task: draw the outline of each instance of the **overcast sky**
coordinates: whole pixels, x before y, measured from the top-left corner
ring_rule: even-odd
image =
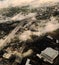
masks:
[[[53,2],[51,3],[55,2],[59,2],[59,0],[0,0],[0,8],[4,8],[10,6],[20,6],[28,4],[40,5],[38,4],[44,3],[51,2],[49,3]]]

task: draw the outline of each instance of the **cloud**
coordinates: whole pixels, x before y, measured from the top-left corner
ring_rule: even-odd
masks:
[[[31,2],[33,0],[3,0],[5,1],[0,1],[0,8],[4,8],[10,6],[18,6],[25,5]]]
[[[2,0],[4,1],[0,1],[0,8],[3,8],[11,6],[21,6],[29,4],[29,5],[36,6],[42,5],[44,3],[48,4],[47,3],[47,2],[52,3],[59,2],[59,0]]]
[[[31,35],[33,35],[40,36],[45,35],[45,34],[50,32],[51,33],[57,30],[58,28],[59,30],[59,26],[58,19],[57,21],[55,17],[51,17],[51,21],[48,21],[44,23],[40,23],[39,26],[39,27],[38,31],[34,32],[29,30],[22,33],[19,37],[20,40],[24,41],[28,39],[31,39]],[[41,26],[44,24],[45,26],[46,27]],[[27,34],[28,34],[28,35],[27,36]]]
[[[52,17],[50,18],[51,20],[44,23],[41,23],[45,25],[45,27],[40,28],[39,31],[41,32],[41,36],[43,34],[44,34],[55,31],[55,30],[59,29],[59,23],[57,19],[56,21],[56,17]],[[41,29],[41,31],[40,30]]]
[[[35,0],[37,1],[32,1],[34,2],[30,3],[32,6],[33,7],[43,6],[47,6],[52,5],[58,2],[59,2],[59,0]]]
[[[0,1],[0,8],[3,8],[11,6],[20,6],[28,4],[34,6],[38,6],[44,3],[54,3],[59,2],[59,0],[3,0],[5,1]],[[59,24],[57,20],[55,19],[57,18],[51,17],[51,21],[48,21],[44,23],[42,23],[44,22],[40,23],[39,28],[39,33],[37,31],[38,36],[40,34],[38,33],[42,34],[46,34],[44,33],[55,31],[53,30],[59,29]],[[14,17],[12,18],[14,19],[20,19],[18,15]],[[44,24],[46,26],[44,27],[40,27],[40,25],[41,25]]]

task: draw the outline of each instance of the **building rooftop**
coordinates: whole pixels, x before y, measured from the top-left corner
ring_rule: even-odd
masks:
[[[49,47],[47,48],[46,49],[42,51],[40,55],[36,55],[38,56],[39,56],[39,57],[44,59],[44,61],[46,61],[50,63],[53,63],[55,58],[57,57],[59,53],[57,53],[59,52]]]

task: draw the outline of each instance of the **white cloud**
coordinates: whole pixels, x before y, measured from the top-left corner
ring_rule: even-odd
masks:
[[[43,5],[41,4],[49,2],[50,3],[59,2],[59,0],[2,0],[4,1],[0,1],[0,8],[2,8],[10,6],[20,6],[29,4],[33,6]]]
[[[41,23],[45,25],[45,27],[42,27],[41,32],[41,34],[43,34],[55,31],[55,30],[59,29],[59,24],[58,19],[57,21],[55,17],[51,17],[51,21],[48,21],[44,23]]]
[[[0,8],[2,8],[10,6],[18,6],[25,5],[31,2],[33,0],[3,0],[5,1],[0,1]]]
[[[19,6],[28,4],[34,6],[38,6],[45,3],[54,3],[59,2],[59,0],[3,0],[5,1],[0,1],[0,8],[2,8],[10,6]],[[57,29],[59,29],[59,24],[55,18],[53,17],[50,19],[52,20],[45,23],[41,23],[45,25],[45,27],[39,27],[39,33],[36,34],[40,35],[38,34],[44,34],[48,32],[51,32]],[[17,16],[13,17],[13,19],[17,19],[15,18],[19,19],[19,18],[18,14]]]

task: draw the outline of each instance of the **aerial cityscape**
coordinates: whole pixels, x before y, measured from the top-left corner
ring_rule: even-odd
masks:
[[[59,0],[0,0],[0,65],[59,65]]]

